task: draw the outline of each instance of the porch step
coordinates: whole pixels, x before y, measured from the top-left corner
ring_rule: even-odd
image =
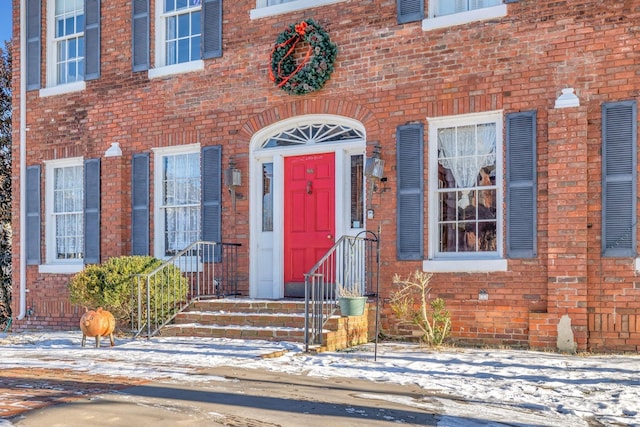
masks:
[[[304,342],[304,301],[294,300],[278,300],[214,299],[194,302],[174,319],[173,323],[162,328],[160,336],[186,336],[278,341]],[[368,332],[367,311],[364,316],[342,317],[338,314],[333,316],[325,326],[322,339],[323,348],[318,350],[337,350],[368,341]]]
[[[303,312],[294,314],[288,313],[283,314],[271,313],[237,312],[215,311],[189,311],[181,314],[175,319],[174,324],[179,325],[185,324],[216,325],[230,325],[260,327],[285,327],[297,329],[303,329],[305,320]]]
[[[189,307],[189,311],[215,312],[216,311],[234,313],[241,313],[282,314],[286,313],[299,314],[304,313],[305,304],[303,300],[262,300],[240,299],[211,299],[196,301]]]

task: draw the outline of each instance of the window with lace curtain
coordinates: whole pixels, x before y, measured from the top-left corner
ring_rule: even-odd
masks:
[[[433,257],[456,257],[467,256],[471,253],[497,256],[501,250],[501,217],[499,208],[502,204],[501,196],[502,168],[500,163],[502,140],[502,122],[500,116],[493,114],[487,115],[472,115],[430,120],[430,144],[435,145],[430,155],[431,186],[434,190],[431,202],[431,228],[430,233]]]
[[[159,182],[155,185],[160,185],[161,195],[158,216],[160,223],[157,229],[162,233],[161,246],[157,252],[159,257],[167,257],[175,254],[200,238],[201,208],[201,186],[200,151],[196,148],[186,150],[182,149],[157,152],[158,156],[155,163],[160,166],[159,175]]]
[[[46,230],[47,242],[47,263],[82,263],[84,255],[84,234],[83,213],[84,191],[83,187],[84,179],[82,158],[48,162],[46,180],[47,184],[46,201],[48,221]]]

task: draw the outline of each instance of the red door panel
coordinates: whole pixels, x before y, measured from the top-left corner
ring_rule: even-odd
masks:
[[[285,177],[284,218],[285,222],[284,237],[284,283],[304,282],[304,274],[333,246],[335,231],[335,165],[333,153],[319,154],[285,158]]]

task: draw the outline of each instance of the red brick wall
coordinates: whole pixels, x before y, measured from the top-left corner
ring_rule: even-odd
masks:
[[[507,17],[424,32],[420,22],[397,25],[395,1],[350,1],[251,21],[248,11],[256,6],[254,0],[241,0],[223,3],[223,57],[205,61],[205,71],[148,80],[146,72],[131,73],[131,2],[117,1],[102,2],[102,66],[100,79],[88,82],[85,91],[40,99],[37,91],[28,92],[28,135],[27,166],[69,156],[100,157],[113,141],[121,142],[123,158],[103,160],[103,257],[129,252],[131,155],[157,147],[195,142],[223,145],[223,165],[233,155],[242,171],[248,171],[248,146],[252,134],[266,125],[301,114],[318,113],[338,114],[360,120],[366,127],[368,141],[380,142],[390,191],[373,196],[376,219],[368,221],[368,228],[375,231],[381,224],[383,297],[387,298],[393,274],[405,275],[422,266],[421,262],[397,262],[395,252],[395,134],[397,126],[413,122],[425,122],[425,163],[428,167],[427,118],[503,109],[504,113],[537,110],[538,182],[538,247],[536,259],[508,260],[508,272],[485,274],[435,274],[432,294],[444,297],[453,316],[453,337],[460,342],[542,347],[554,347],[556,316],[563,316],[561,275],[579,275],[577,299],[569,299],[579,348],[637,350],[640,343],[640,291],[632,259],[602,259],[600,255],[601,207],[600,160],[600,105],[605,102],[639,98],[640,79],[638,69],[640,1],[610,2],[580,0],[548,2],[525,0],[509,4]],[[339,49],[334,74],[321,91],[294,97],[276,88],[268,79],[269,53],[277,36],[287,25],[312,17],[326,29]],[[37,314],[50,309],[51,327],[75,326],[77,311],[64,306],[65,277],[37,274],[37,267],[29,267],[27,285]],[[248,292],[249,190],[245,179],[234,213],[227,193],[223,192],[223,239],[243,243],[241,290]],[[558,164],[553,142],[580,143],[579,163],[568,169]],[[582,107],[555,112],[554,101],[565,87],[575,88]],[[568,193],[579,205],[574,224],[566,224],[557,217]],[[565,114],[579,120],[578,134],[552,124]],[[572,274],[558,274],[558,251],[574,250],[575,254],[561,261]],[[398,332],[387,308],[383,310],[382,327],[390,333]],[[14,130],[14,171],[18,176],[18,127]],[[574,192],[556,193],[559,184],[575,180]],[[40,291],[44,288],[61,301],[52,305]],[[477,301],[480,288],[488,291],[488,301]],[[16,281],[19,242],[15,241],[14,254]],[[17,107],[19,76],[14,77],[14,96]],[[14,202],[19,203],[18,180],[14,179]],[[24,321],[13,324],[18,328],[38,325]],[[425,198],[424,214],[427,219],[430,210]],[[19,64],[20,52],[15,51],[14,64]],[[567,245],[558,249],[561,234]],[[14,109],[14,123],[18,123],[19,111]],[[424,245],[428,245],[428,229],[424,232]],[[15,294],[13,311],[17,312],[18,298]],[[18,237],[17,211],[14,232]],[[15,23],[19,7],[15,0]]]

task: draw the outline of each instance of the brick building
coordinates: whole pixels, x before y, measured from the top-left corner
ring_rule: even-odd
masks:
[[[637,280],[637,101],[640,96],[640,0],[606,1],[487,0],[483,1],[414,0],[383,1],[351,0],[134,0],[14,0],[14,233],[14,328],[67,328],[76,326],[80,311],[69,303],[65,283],[85,265],[119,255],[147,253],[162,258],[197,238],[240,243],[240,292],[251,299],[288,297],[284,284],[295,279],[292,257],[291,241],[302,241],[284,218],[302,211],[295,198],[296,172],[301,170],[306,191],[325,195],[311,220],[328,222],[328,241],[367,230],[380,231],[382,297],[388,297],[392,277],[420,269],[434,273],[432,293],[444,297],[453,319],[453,337],[459,342],[586,350],[637,351],[640,346],[640,286]],[[338,48],[332,74],[320,89],[292,95],[270,81],[271,57],[276,41],[286,28],[312,18]],[[307,41],[292,50],[295,64],[318,64],[326,44],[306,58]],[[365,159],[378,156],[385,161],[382,180],[364,177]],[[242,184],[227,191],[220,172],[231,165],[240,171]],[[398,334],[389,308],[382,308],[383,331]]]

